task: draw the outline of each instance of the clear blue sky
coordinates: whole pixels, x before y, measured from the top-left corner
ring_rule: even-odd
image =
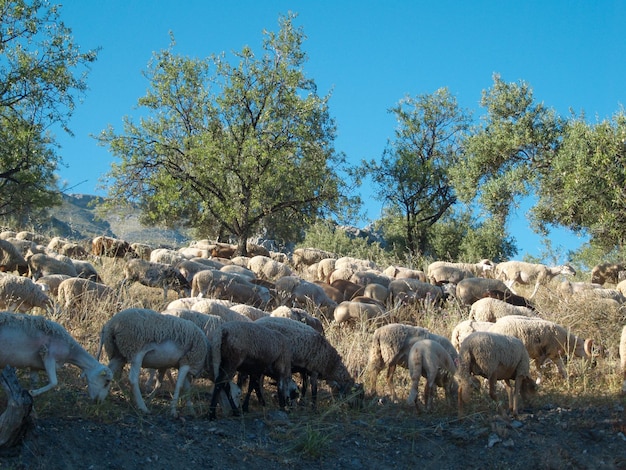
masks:
[[[448,87],[462,107],[472,110],[478,118],[481,91],[491,86],[493,73],[499,73],[506,82],[525,80],[534,89],[535,97],[564,116],[584,111],[590,120],[610,118],[626,100],[626,1],[553,0],[501,1],[341,0],[305,1],[65,0],[60,15],[82,49],[102,48],[88,78],[89,90],[69,125],[76,137],[58,136],[65,165],[59,175],[76,193],[105,194],[97,189],[99,178],[109,170],[112,157],[90,137],[110,125],[121,132],[122,116],[132,114],[138,98],[144,95],[148,84],[142,74],[153,52],[169,47],[169,30],[175,34],[178,54],[205,58],[214,53],[240,51],[245,44],[261,53],[262,30],[278,31],[277,17],[290,11],[298,13],[296,25],[302,26],[307,37],[304,47],[309,59],[304,69],[323,95],[332,90],[330,110],[338,125],[337,151],[344,151],[351,163],[380,157],[388,139],[393,136],[395,121],[387,111],[407,94],[413,96],[432,92],[441,87]],[[510,227],[520,249],[518,259],[527,254],[539,257],[542,240],[531,232],[522,209]],[[552,247],[564,250],[577,248],[583,241],[562,230],[551,234]],[[379,218],[381,205],[367,188],[361,190],[370,219]]]

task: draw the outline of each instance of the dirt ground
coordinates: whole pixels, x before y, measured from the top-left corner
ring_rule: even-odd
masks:
[[[301,407],[284,413],[271,405],[264,409],[254,408],[242,418],[218,412],[218,419],[210,422],[205,416],[186,415],[176,419],[167,416],[167,402],[163,401],[162,411],[144,417],[130,409],[128,413],[110,413],[107,408],[69,414],[60,408],[41,410],[34,419],[22,446],[0,453],[0,468],[27,469],[112,469],[233,468],[290,468],[367,469],[396,468],[477,469],[528,468],[553,469],[626,469],[626,418],[624,397],[616,397],[594,405],[565,408],[548,404],[523,409],[516,419],[501,417],[491,402],[483,401],[460,419],[450,409],[438,410],[431,414],[418,414],[415,408],[374,398],[367,402],[363,410],[353,410],[341,404],[323,405],[316,413]],[[75,395],[59,390],[57,399],[76,400]],[[129,406],[122,398],[113,397],[114,405]]]

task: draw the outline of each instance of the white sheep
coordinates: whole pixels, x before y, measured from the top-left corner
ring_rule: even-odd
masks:
[[[62,281],[73,277],[63,274],[52,274],[50,275],[42,276],[35,282],[46,294],[53,297],[57,297],[58,293],[58,288]]]
[[[92,280],[92,281],[101,283],[103,282],[96,269],[89,261],[84,260],[70,259],[76,270],[77,277]]]
[[[8,240],[0,239],[0,272],[16,272],[20,275],[28,274],[28,266],[26,261],[19,249]]]
[[[279,306],[270,313],[270,317],[278,317],[291,319],[305,324],[311,327],[319,333],[324,334],[324,331],[322,323],[319,319],[310,314],[306,310],[295,307]]]
[[[485,273],[493,269],[493,263],[489,260],[485,259],[475,263],[462,263],[439,261],[428,264],[426,276],[429,282],[434,284],[447,283],[457,284],[463,279],[471,277],[484,277]]]
[[[575,282],[564,280],[558,284],[557,289],[561,295],[570,297],[579,293],[586,290],[603,288],[601,284],[581,281]],[[616,287],[617,290],[619,290],[619,283]]]
[[[536,316],[535,312],[531,309],[527,307],[514,305],[498,299],[489,297],[488,297],[475,301],[470,308],[469,319],[474,320],[494,323],[499,318],[510,315]]]
[[[88,279],[78,278],[68,278],[60,283],[58,289],[58,301],[61,306],[69,311],[70,315],[80,307],[90,304],[96,303],[98,304],[115,298],[116,291],[110,287],[104,284],[95,282]]]
[[[335,258],[327,258],[320,260],[317,264],[316,280],[327,282],[331,273],[335,270],[335,266],[336,260]]]
[[[456,285],[455,292],[455,297],[461,305],[470,306],[476,301],[484,297],[491,291],[501,291],[511,295],[512,293],[502,280],[485,278],[477,277],[473,278],[467,278],[461,281]]]
[[[277,381],[279,406],[284,409],[289,398],[289,386],[291,382],[291,348],[286,338],[281,333],[270,329],[257,322],[226,322],[220,326],[216,335],[218,339],[212,343],[213,370],[217,372],[216,384],[209,408],[209,419],[215,419],[217,402],[219,393],[223,390],[230,397],[230,383],[237,371],[256,377],[263,375],[270,375]],[[238,407],[232,402],[231,407],[234,414],[238,415]]]
[[[149,261],[155,263],[167,264],[173,266],[186,259],[188,259],[176,250],[165,248],[156,248],[151,251]]]
[[[78,276],[76,269],[70,258],[65,256],[59,255],[41,253],[37,253],[27,258],[27,262],[29,269],[29,277],[35,280],[44,275],[53,274],[65,274],[74,277]]]
[[[255,275],[261,279],[269,280],[274,282],[281,277],[292,275],[292,270],[288,265],[276,261],[269,257],[258,255],[249,259],[247,266]]]
[[[382,273],[391,278],[398,279],[409,278],[418,279],[424,282],[427,282],[427,278],[424,271],[413,269],[395,265],[389,265]]]
[[[588,358],[592,357],[593,340],[589,339],[585,340],[576,336],[566,328],[553,322],[535,317],[515,316],[506,316],[497,320],[489,331],[519,338],[525,346],[539,373],[538,384],[541,380],[540,368],[548,359],[555,363],[562,377],[567,379],[568,375],[563,360],[563,356],[574,356]]]
[[[167,293],[170,288],[176,290],[181,296],[185,295],[189,295],[190,287],[188,282],[178,269],[169,264],[159,263],[145,260],[138,258],[134,258],[127,261],[124,267],[124,278],[121,285],[126,286],[135,282],[138,282],[144,286],[163,289],[163,297],[167,300]]]
[[[81,369],[88,385],[88,393],[91,400],[103,401],[108,394],[113,375],[110,369],[101,364],[92,356],[59,324],[39,316],[6,312],[0,312],[0,368],[10,365],[17,368],[28,368],[32,371],[44,370],[48,378],[48,384],[29,393],[34,397],[56,387],[58,383],[57,374],[57,366],[68,363],[74,365]]]
[[[334,309],[333,317],[335,323],[340,324],[347,322],[352,322],[360,320],[365,321],[371,321],[375,322],[380,320],[386,316],[386,311],[385,306],[377,302],[351,300],[342,302]]]
[[[458,351],[463,340],[472,333],[476,331],[488,331],[494,324],[493,322],[483,321],[469,320],[465,320],[458,323],[454,328],[451,334],[451,342],[455,349]]]
[[[418,411],[425,410],[430,412],[437,385],[444,388],[446,398],[451,405],[458,389],[455,377],[457,368],[451,356],[441,344],[436,341],[428,339],[423,339],[415,342],[411,348],[408,357],[408,366],[411,383],[410,392],[407,401],[410,405],[415,405]],[[423,396],[423,405],[418,398],[418,390],[421,377],[426,378]]]
[[[383,369],[387,366],[387,374],[386,381],[392,396],[392,401],[397,401],[393,378],[397,365],[408,368],[408,356],[411,348],[416,341],[423,339],[429,339],[439,342],[455,361],[458,356],[457,351],[449,340],[442,336],[432,333],[425,328],[397,323],[393,323],[378,328],[374,333],[369,351],[368,362],[366,368],[367,388],[375,393],[377,377]]]
[[[307,385],[306,380],[310,377],[312,400],[312,406],[316,407],[318,379],[324,380],[343,397],[355,394],[354,398],[358,401],[362,386],[356,384],[337,351],[326,338],[311,328],[301,323],[286,318],[274,317],[264,317],[256,322],[268,328],[277,330],[285,336],[291,348],[292,356],[292,371],[301,373],[303,377],[302,392],[302,398],[306,396]]]
[[[235,304],[230,307],[230,309],[247,317],[251,320],[255,321],[259,319],[270,315],[270,313],[254,306],[246,304]]]
[[[390,283],[392,279],[387,276],[376,270],[358,270],[348,279],[355,283],[363,286],[367,286],[368,284],[375,283],[383,286],[388,288]]]
[[[241,321],[248,322],[252,320],[246,316],[230,308],[234,304],[231,302],[218,299],[209,299],[192,297],[190,298],[183,298],[175,300],[169,303],[166,308],[171,309],[179,308],[192,309],[199,312],[207,314],[220,316],[225,321]]]
[[[329,298],[322,287],[312,282],[307,281],[297,276],[283,276],[276,281],[275,286],[277,296],[281,300],[281,304],[300,308],[306,308],[312,306],[318,308],[328,317],[332,316],[332,313],[337,305],[337,303]]]
[[[402,279],[396,279],[390,282],[388,287],[389,291],[389,297],[395,306],[402,298],[408,296],[409,301],[422,301],[430,303],[440,303],[449,297],[449,287],[435,285],[412,278],[406,278]]]
[[[568,265],[562,265],[550,267],[543,264],[538,264],[519,261],[508,261],[497,264],[494,271],[495,277],[505,282],[508,288],[512,290],[512,286],[516,283],[527,285],[534,284],[534,288],[530,298],[534,297],[538,290],[539,286],[547,284],[550,280],[559,275],[576,275],[575,269]]]
[[[29,278],[8,273],[0,273],[0,309],[23,312],[27,312],[34,308],[39,308],[45,311],[53,311],[53,306],[52,301],[39,285],[34,282]]]
[[[626,394],[626,325],[622,329],[619,351],[621,362],[621,368],[623,377],[622,392],[624,394]]]
[[[610,282],[616,285],[622,278],[619,278],[626,269],[626,265],[619,263],[612,263],[608,262],[606,263],[598,264],[592,268],[591,275],[591,282],[603,285],[607,282]]]
[[[459,354],[460,364],[457,375],[459,384],[459,414],[463,413],[463,404],[469,402],[472,389],[471,380],[471,375],[479,375],[488,379],[489,385],[489,396],[497,402],[496,385],[497,380],[503,380],[506,386],[508,394],[509,410],[517,416],[520,394],[523,399],[527,399],[529,393],[534,390],[534,385],[529,372],[530,362],[528,353],[523,343],[517,338],[488,331],[478,331],[471,334],[462,342]],[[511,388],[511,380],[515,380],[515,388]]]
[[[330,252],[315,248],[299,248],[293,251],[292,258],[292,263],[295,269],[299,270],[318,262],[326,258],[338,258],[335,254]]]
[[[181,390],[188,390],[190,386],[189,376],[199,376],[206,367],[209,342],[202,330],[193,322],[169,315],[163,315],[153,310],[137,308],[130,308],[118,312],[103,326],[100,337],[99,359],[103,346],[109,358],[109,366],[115,377],[119,376],[125,364],[130,362],[129,378],[132,393],[136,406],[141,412],[149,413],[142,396],[139,384],[141,367],[156,369],[178,368],[178,375],[170,408],[171,415],[176,417],[178,400]]]

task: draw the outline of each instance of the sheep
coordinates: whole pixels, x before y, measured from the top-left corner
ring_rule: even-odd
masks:
[[[209,419],[215,419],[218,394],[223,390],[230,396],[230,382],[237,370],[253,375],[268,374],[277,380],[279,405],[282,409],[286,406],[291,375],[291,349],[286,338],[281,333],[270,329],[257,322],[226,322],[220,326],[218,333],[218,340],[212,344],[213,358],[213,369],[216,373],[215,387],[209,409]],[[231,401],[232,414],[238,415],[238,407]]]
[[[558,284],[557,289],[561,295],[570,297],[583,291],[588,290],[602,288],[602,285],[597,283],[583,282],[572,282],[567,280],[563,280]],[[619,283],[616,287],[617,290],[619,290]]]
[[[322,288],[327,296],[332,300],[337,303],[347,300],[343,292],[337,288],[332,286],[326,282],[317,280],[313,282]]]
[[[620,290],[616,289],[603,288],[583,290],[574,295],[573,298],[595,301],[599,299],[612,299],[620,304],[624,304],[626,302],[626,298]]]
[[[230,309],[247,317],[251,320],[255,321],[259,319],[270,315],[270,313],[253,306],[245,304],[236,304],[232,306],[231,305]]]
[[[141,367],[157,369],[178,368],[178,376],[170,407],[171,416],[177,416],[177,406],[181,389],[187,390],[190,386],[189,376],[198,376],[208,366],[206,362],[209,344],[207,337],[197,325],[190,321],[170,315],[163,315],[151,309],[132,308],[119,311],[103,326],[100,336],[100,343],[97,357],[99,358],[104,347],[109,359],[108,367],[118,378],[125,364],[130,362],[129,378],[132,394],[137,408],[144,413],[149,412],[141,393],[139,385],[139,378]]]
[[[495,323],[497,319],[509,315],[537,316],[536,315],[533,310],[523,306],[516,306],[495,298],[485,297],[474,302],[470,308],[469,319],[473,320],[489,322]]]
[[[198,272],[209,269],[213,269],[205,264],[200,262],[189,259],[185,259],[177,263],[175,266],[185,278],[190,285],[191,285],[193,278]]]
[[[458,374],[459,387],[458,391],[459,415],[463,413],[463,405],[469,401],[472,388],[471,381],[471,375],[479,375],[488,379],[489,385],[489,396],[496,402],[497,398],[495,387],[498,380],[504,380],[508,394],[509,409],[514,415],[518,415],[519,399],[520,395],[525,401],[534,389],[534,383],[530,377],[529,369],[530,365],[529,355],[523,343],[517,338],[488,331],[476,331],[463,340],[459,353],[460,363]],[[511,387],[510,379],[515,381],[515,389]]]
[[[489,331],[519,338],[525,346],[539,373],[537,384],[541,382],[540,368],[548,359],[555,363],[562,377],[567,379],[568,375],[563,362],[563,355],[591,358],[593,341],[589,339],[584,340],[571,333],[568,329],[553,322],[535,317],[513,316],[506,316],[497,320]]]
[[[93,238],[91,242],[92,249],[91,251],[94,256],[101,256],[123,258],[128,256],[135,257],[136,255],[130,244],[127,241],[106,236],[98,236]]]
[[[406,278],[404,279],[395,279],[389,283],[389,297],[391,302],[395,305],[402,298],[408,295],[410,299],[415,301],[420,300],[435,303],[440,303],[449,297],[449,287],[435,285],[421,281],[417,279]]]
[[[309,314],[306,310],[294,307],[279,306],[270,313],[270,317],[279,317],[291,319],[305,324],[311,327],[319,333],[324,334],[323,326],[321,321],[315,317]]]
[[[348,280],[340,279],[330,282],[330,286],[337,289],[344,294],[344,300],[351,300],[353,297],[364,294],[364,286],[355,283]]]
[[[95,302],[99,303],[106,302],[107,299],[113,299],[117,292],[109,286],[86,279],[78,278],[68,278],[60,283],[58,289],[58,303],[71,312],[78,309],[81,306],[85,306],[86,302],[91,303]]]
[[[328,297],[322,288],[318,285],[312,282],[307,281],[297,276],[284,276],[276,281],[275,285],[277,296],[283,301],[280,303],[290,306],[301,308],[305,308],[311,304],[318,308],[327,316],[331,316],[331,313],[335,310],[337,303]]]
[[[58,293],[58,289],[61,282],[72,277],[64,274],[53,274],[40,277],[35,283],[48,295],[52,297],[57,297]]]
[[[34,308],[39,308],[45,311],[53,312],[53,305],[51,299],[37,284],[27,277],[19,276],[8,273],[0,273],[0,309],[4,309],[13,311],[26,312]]]
[[[408,366],[411,385],[407,403],[415,405],[418,411],[425,410],[430,412],[437,385],[445,389],[446,400],[452,404],[458,388],[455,378],[457,368],[451,356],[440,343],[429,339],[423,339],[415,342],[411,348],[408,357]],[[422,376],[426,378],[426,383],[423,395],[423,405],[418,398],[419,383]]]
[[[124,278],[120,286],[127,286],[132,283],[137,282],[148,287],[163,288],[163,300],[167,299],[167,293],[169,288],[176,290],[181,295],[189,295],[190,288],[189,284],[179,270],[169,264],[165,264],[148,261],[138,258],[134,258],[127,261],[124,267]]]
[[[413,344],[417,341],[423,339],[431,339],[441,344],[455,362],[458,357],[457,351],[449,340],[442,336],[432,333],[425,328],[397,323],[393,323],[378,328],[374,333],[369,351],[368,362],[366,368],[367,388],[375,393],[377,377],[383,369],[387,366],[387,384],[391,392],[393,401],[397,401],[393,378],[397,365],[408,368],[408,355]]]
[[[346,256],[337,259],[335,263],[335,269],[340,269],[345,268],[350,269],[355,272],[360,271],[374,270],[378,271],[379,269],[375,262],[368,260],[362,259]]]
[[[133,251],[136,255],[138,257],[147,261],[149,261],[152,250],[152,246],[146,243],[134,242],[130,246]]]
[[[622,390],[622,394],[626,394],[626,325],[622,329],[619,351],[621,362],[621,367],[623,378]]]
[[[198,272],[194,275],[191,284],[191,297],[202,296],[209,294],[216,286],[234,283],[242,284],[252,291],[257,287],[248,278],[239,274],[225,272],[220,270],[206,269]]]
[[[47,250],[48,252],[52,251],[72,258],[77,258],[82,259],[87,258],[88,254],[87,250],[82,246],[78,243],[67,240],[60,237],[53,237],[49,242],[47,246]]]
[[[362,391],[362,386],[356,383],[343,362],[340,355],[327,339],[311,328],[298,322],[286,318],[274,317],[265,317],[255,322],[269,328],[278,331],[284,335],[290,345],[292,354],[292,370],[302,373],[303,377],[302,392],[302,397],[305,398],[307,386],[306,381],[310,376],[311,387],[312,405],[315,409],[317,398],[317,380],[321,379],[330,384],[333,389],[338,391],[340,395],[345,396],[353,393],[357,393],[357,402]]]
[[[375,283],[370,283],[365,286],[363,294],[364,297],[368,297],[374,299],[383,304],[387,301],[389,294],[389,289],[382,285]]]
[[[626,265],[619,263],[603,263],[593,267],[591,273],[591,282],[603,285],[607,282],[617,284],[623,278],[620,278],[620,273],[626,271]]]
[[[338,258],[335,254],[330,252],[315,248],[299,248],[293,251],[292,258],[292,263],[295,269],[300,270],[304,268],[320,261],[326,258]]]
[[[76,269],[70,258],[63,256],[52,256],[51,254],[37,253],[27,258],[27,262],[29,269],[29,275],[35,282],[40,276],[51,274],[65,274],[74,277],[78,276]]]
[[[188,259],[199,257],[197,258],[209,258],[210,254],[208,249],[204,249],[196,247],[182,247],[177,250],[181,255]]]
[[[387,276],[383,274],[382,275],[379,271],[369,270],[364,271],[362,270],[355,272],[350,278],[349,280],[357,284],[365,286],[369,284],[374,283],[381,285],[387,288],[392,280]]]
[[[502,280],[477,277],[474,278],[468,278],[461,281],[456,285],[455,292],[455,297],[461,305],[469,306],[479,299],[484,298],[487,293],[492,290],[504,291],[507,295],[512,293]]]
[[[326,258],[321,260],[317,263],[316,280],[327,282],[331,273],[335,270],[336,258]]]
[[[251,270],[244,266],[233,263],[228,265],[223,266],[220,270],[222,272],[230,273],[239,275],[248,279],[248,280],[252,280],[256,278],[256,276]],[[247,257],[245,262],[247,265]]]
[[[192,309],[202,313],[220,316],[222,318],[226,321],[238,321],[249,322],[253,320],[244,315],[235,311],[230,308],[233,304],[228,301],[225,305],[224,301],[217,299],[193,298],[182,298],[171,302],[167,305],[166,309],[185,308]]]
[[[28,274],[28,266],[24,257],[17,247],[7,240],[0,239],[0,272],[16,272],[20,275]]]
[[[166,248],[156,248],[151,251],[149,261],[153,263],[159,263],[174,266],[180,262],[186,259],[181,253],[175,250]]]
[[[258,255],[249,259],[248,263],[248,267],[257,277],[274,282],[281,277],[292,275],[292,269],[287,265],[274,260],[269,257]]]
[[[534,283],[534,288],[532,293],[529,298],[533,299],[540,285],[545,284],[558,275],[570,275],[574,276],[576,272],[570,265],[562,265],[551,267],[541,264],[536,264],[519,261],[508,261],[497,264],[494,272],[496,278],[504,281],[508,288],[512,290],[512,286],[516,283],[527,285]]]
[[[424,271],[414,269],[410,269],[402,266],[391,265],[385,269],[382,273],[391,278],[399,279],[410,278],[417,279],[427,283],[428,280]]]
[[[379,303],[352,301],[344,301],[337,305],[333,313],[334,322],[338,324],[350,321],[359,320],[374,321],[379,320],[385,316],[386,312],[385,307]]]
[[[41,234],[35,232],[29,231],[20,231],[14,236],[18,239],[32,241],[38,244],[44,245],[48,243],[49,239],[45,236]]]
[[[214,286],[210,292],[213,297],[220,299],[226,299],[236,303],[245,303],[257,307],[264,308],[271,304],[273,300],[272,295],[268,288],[254,283],[226,282],[221,282]]]
[[[68,363],[74,365],[81,369],[83,375],[87,381],[89,399],[100,402],[104,400],[108,394],[113,375],[110,369],[101,364],[82,347],[60,324],[39,316],[6,312],[0,312],[0,368],[10,365],[19,368],[28,368],[32,371],[44,370],[48,378],[48,384],[29,393],[33,396],[37,396],[56,387],[58,383],[57,374],[57,366]]]
[[[501,300],[512,305],[526,307],[536,312],[536,309],[532,302],[524,297],[523,296],[500,290],[493,289],[485,291],[484,297],[488,297]]]
[[[83,260],[70,259],[75,269],[76,269],[77,277],[88,279],[92,281],[102,283],[102,280],[94,266],[90,262]]]
[[[428,265],[426,275],[429,282],[434,283],[452,283],[456,284],[462,280],[469,277],[482,277],[488,271],[493,270],[493,263],[489,260],[485,259],[475,263],[459,263],[440,261],[436,261]]]
[[[458,351],[463,340],[468,336],[475,331],[487,331],[495,324],[492,322],[472,320],[464,320],[456,325],[453,330],[451,334],[451,342],[455,349]]]

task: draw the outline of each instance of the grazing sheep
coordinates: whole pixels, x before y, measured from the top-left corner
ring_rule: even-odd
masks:
[[[360,320],[371,321],[381,320],[386,314],[386,310],[384,306],[376,302],[345,301],[338,304],[333,313],[334,321],[339,324],[350,321],[356,321]]]
[[[353,297],[363,295],[365,287],[351,281],[342,279],[338,279],[330,283],[331,287],[337,289],[344,294],[344,300],[351,300]]]
[[[413,269],[403,267],[394,265],[391,265],[385,269],[382,273],[391,278],[398,279],[411,278],[420,280],[426,283],[428,280],[424,271]]]
[[[574,299],[581,299],[588,300],[594,302],[601,299],[610,299],[622,304],[626,303],[626,298],[620,290],[616,289],[610,289],[601,287],[603,288],[582,290],[573,296]]]
[[[423,339],[415,342],[411,348],[408,357],[408,365],[409,373],[412,383],[407,402],[416,406],[418,411],[425,410],[430,412],[437,385],[445,389],[446,400],[452,405],[458,387],[455,378],[457,368],[452,358],[442,345],[436,341],[428,339]],[[421,377],[426,377],[426,382],[423,395],[423,405],[418,398],[418,390]]]
[[[272,295],[268,288],[251,282],[247,283],[237,282],[219,282],[210,289],[207,293],[216,298],[229,300],[234,303],[243,303],[262,308],[266,308],[273,300]],[[205,273],[200,271],[199,275]],[[192,285],[196,285],[192,280]]]
[[[483,277],[485,273],[493,269],[493,263],[489,260],[485,259],[475,263],[459,263],[440,261],[431,262],[427,268],[427,277],[428,281],[434,284],[447,283],[452,283],[456,284],[465,278],[474,277]]]
[[[216,286],[236,283],[241,284],[253,291],[257,287],[249,280],[251,279],[236,273],[230,273],[219,270],[211,269],[206,269],[198,272],[194,275],[191,284],[191,297],[210,295]]]
[[[207,314],[220,316],[225,321],[242,321],[246,322],[253,321],[246,316],[231,309],[232,302],[220,300],[221,299],[209,299],[192,297],[190,298],[183,298],[172,301],[168,304],[167,309],[183,308],[190,309]]]
[[[217,372],[216,383],[209,410],[209,419],[215,419],[218,395],[223,389],[230,397],[230,383],[238,370],[253,376],[269,375],[277,380],[279,404],[281,408],[285,407],[288,399],[289,385],[291,378],[291,349],[287,339],[282,334],[268,328],[257,322],[226,322],[220,326],[218,334],[219,340],[212,343],[213,359],[213,370]],[[230,403],[234,414],[238,414],[238,409],[235,404]]]
[[[313,282],[322,288],[327,296],[332,300],[337,303],[339,303],[345,300],[350,300],[345,298],[345,296],[343,292],[337,288],[332,286],[326,282],[317,280]]]
[[[222,258],[229,259],[233,257],[236,251],[237,247],[236,245],[220,243],[216,243],[209,249],[211,257],[216,258]]]
[[[459,415],[463,410],[463,404],[469,402],[472,387],[471,382],[471,375],[479,375],[488,379],[489,385],[489,396],[496,402],[497,398],[495,387],[498,380],[504,380],[508,394],[509,410],[517,416],[520,396],[526,400],[530,392],[534,390],[534,385],[529,372],[529,355],[523,343],[517,338],[488,331],[478,331],[471,334],[462,342],[459,354],[460,364],[458,372],[459,388]],[[511,388],[511,380],[515,380],[515,388]]]
[[[326,258],[338,258],[335,254],[330,252],[315,248],[299,248],[294,251],[292,258],[292,263],[295,269],[300,270],[315,263],[317,263]]]
[[[475,301],[470,308],[469,319],[474,320],[494,323],[499,318],[509,315],[536,316],[534,311],[526,307],[513,305],[499,299],[488,297]]]
[[[138,257],[149,262],[152,249],[151,245],[144,243],[135,242],[131,244],[131,248]]]
[[[0,238],[0,272],[16,272],[20,275],[24,275],[28,273],[28,265],[24,257],[17,247],[9,241]]]
[[[46,245],[49,241],[48,237],[38,233],[30,231],[19,231],[15,236],[16,239],[32,241],[38,244],[42,245]]]
[[[35,281],[40,277],[44,275],[55,274],[65,274],[74,277],[78,276],[76,269],[70,258],[61,255],[53,256],[51,254],[37,253],[27,258],[27,262],[29,269],[29,276]]]
[[[103,346],[109,358],[109,366],[115,377],[119,376],[125,364],[130,362],[129,378],[133,397],[136,405],[140,411],[148,413],[139,385],[139,376],[142,367],[156,369],[178,368],[178,376],[170,408],[171,416],[177,416],[177,406],[181,389],[187,390],[190,386],[189,376],[198,376],[207,366],[206,362],[209,344],[207,338],[201,329],[193,322],[169,315],[163,315],[150,309],[132,308],[123,310],[114,315],[102,328],[98,355],[99,359]]]
[[[57,366],[68,363],[74,365],[81,369],[88,385],[88,394],[91,400],[103,401],[108,394],[112,377],[112,373],[110,369],[101,364],[92,356],[59,324],[39,316],[6,312],[0,312],[0,368],[10,365],[17,368],[28,368],[32,371],[44,370],[48,378],[48,384],[29,393],[34,397],[56,387],[58,383],[57,376]]]
[[[502,280],[476,277],[474,278],[468,278],[461,281],[456,285],[455,296],[461,305],[469,306],[479,299],[484,298],[489,291],[496,290],[504,292],[508,295],[512,293]]]
[[[463,340],[472,333],[476,331],[488,331],[494,324],[493,322],[470,320],[464,320],[456,325],[451,334],[451,342],[455,349],[458,351]]]
[[[75,268],[77,273],[77,277],[88,279],[92,281],[101,283],[103,282],[96,269],[90,262],[83,260],[70,259]]]
[[[187,281],[177,268],[171,265],[148,261],[138,258],[133,258],[126,262],[124,269],[124,278],[122,282],[122,287],[137,282],[147,287],[162,288],[164,299],[167,299],[167,292],[170,288],[176,290],[180,296],[189,295],[190,287]]]
[[[247,317],[251,320],[255,321],[259,319],[270,315],[270,313],[254,306],[246,304],[235,304],[230,307],[230,309]]]
[[[208,249],[204,249],[197,247],[181,247],[178,251],[181,255],[188,259],[195,258],[209,258],[210,254]]]
[[[64,274],[53,274],[40,277],[35,283],[48,295],[55,298],[58,296],[58,289],[61,282],[72,277]]]
[[[386,304],[389,294],[389,288],[379,284],[375,283],[371,283],[366,285],[364,289],[363,296],[376,300],[382,304]]]
[[[489,331],[519,338],[525,346],[539,373],[538,384],[541,380],[540,368],[548,359],[555,363],[563,379],[568,377],[563,360],[563,356],[572,356],[591,358],[593,341],[589,339],[584,340],[571,333],[568,329],[553,322],[534,317],[514,316],[506,316],[497,320]]]
[[[335,270],[336,258],[326,258],[321,260],[317,264],[316,280],[327,282],[331,273]]]
[[[619,343],[619,356],[621,361],[622,371],[622,375],[624,379],[622,383],[622,393],[626,395],[626,325],[622,330],[622,336]]]
[[[68,278],[60,283],[58,290],[58,303],[71,313],[77,310],[82,306],[93,303],[101,304],[109,299],[113,299],[117,292],[109,286],[86,279],[78,278]]]
[[[77,243],[67,240],[57,236],[52,238],[47,245],[47,252],[55,252],[67,256],[71,258],[79,258],[83,259],[87,257],[88,254],[86,249],[82,246]]]
[[[392,279],[378,271],[370,270],[361,270],[359,271],[355,271],[349,280],[357,284],[365,286],[374,283],[381,285],[387,289]]]
[[[46,311],[53,311],[53,306],[52,302],[40,286],[27,277],[19,276],[8,273],[0,273],[0,309],[23,312],[27,312],[36,307]]]
[[[565,296],[571,297],[572,296],[582,292],[582,291],[594,289],[602,288],[601,284],[580,281],[578,282],[573,282],[566,280],[562,280],[559,284],[557,288],[559,293]],[[620,290],[619,283],[616,287],[617,290]]]
[[[506,261],[498,264],[495,268],[495,277],[505,282],[508,288],[512,290],[512,286],[516,283],[527,285],[534,283],[534,288],[530,298],[532,299],[538,291],[539,286],[545,284],[558,275],[576,275],[575,269],[568,265],[563,265],[551,267],[541,264],[537,264],[518,261]]]
[[[503,301],[516,306],[521,306],[526,307],[536,312],[536,309],[532,302],[522,296],[508,292],[494,289],[495,290],[487,290],[484,297],[489,297]]]
[[[269,257],[257,255],[249,259],[248,264],[248,269],[261,279],[269,280],[273,282],[282,277],[292,275],[292,270],[288,265],[276,261]]]
[[[156,248],[151,251],[149,261],[155,263],[165,264],[169,265],[174,266],[186,259],[181,253],[176,250],[165,248]]]
[[[193,278],[198,272],[209,269],[219,269],[222,265],[216,268],[210,267],[203,263],[193,260],[189,259],[185,259],[176,264],[175,266],[185,278],[190,285],[191,285]]]
[[[321,310],[329,318],[337,305],[337,303],[328,297],[323,288],[312,282],[307,281],[297,276],[284,276],[276,281],[275,287],[278,298],[282,300],[281,304],[301,308],[306,308],[312,304]]]
[[[92,254],[95,256],[101,256],[121,258],[128,256],[132,257],[137,256],[131,246],[127,241],[106,236],[99,236],[92,239],[91,245],[92,247]]]
[[[403,298],[408,296],[411,301],[423,301],[438,304],[445,300],[449,297],[449,291],[447,287],[435,285],[415,279],[409,278],[403,279],[395,279],[389,283],[389,297],[391,302],[395,305]]]
[[[591,273],[591,282],[603,285],[607,282],[611,283],[616,284],[620,281],[620,273],[626,271],[626,265],[619,263],[603,263],[593,267]]]
[[[312,400],[312,406],[316,407],[318,379],[324,380],[330,384],[333,389],[338,391],[342,397],[362,390],[362,386],[356,384],[342,360],[340,355],[327,339],[311,328],[300,323],[286,318],[274,317],[261,318],[256,322],[268,328],[278,331],[284,335],[290,345],[292,354],[292,370],[303,374],[302,397],[306,397],[306,378],[310,376]]]
[[[397,365],[408,368],[408,356],[411,348],[416,341],[423,339],[429,339],[439,342],[456,362],[458,355],[456,350],[448,338],[432,333],[425,328],[404,324],[394,323],[380,327],[374,332],[369,352],[368,362],[366,367],[367,387],[370,391],[376,392],[376,383],[378,376],[383,369],[387,366],[387,373],[386,382],[391,392],[393,401],[397,401],[393,378]]]
[[[322,323],[319,319],[309,314],[306,310],[295,307],[279,306],[271,312],[270,317],[277,317],[286,318],[306,324],[321,334],[325,334]]]
[[[369,260],[346,256],[337,259],[335,263],[335,269],[342,269],[346,268],[351,270],[355,272],[358,271],[363,271],[372,270],[379,271],[379,269],[375,262]]]

